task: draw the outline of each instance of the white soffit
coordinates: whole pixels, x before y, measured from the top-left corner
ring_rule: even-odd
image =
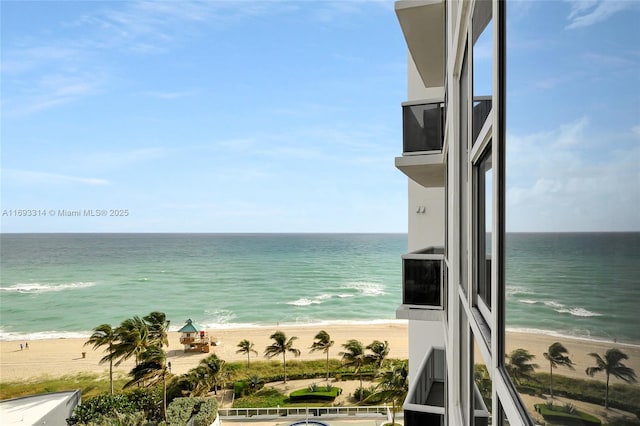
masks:
[[[436,87],[444,85],[445,50],[445,2],[441,0],[403,0],[395,2],[395,11],[401,27],[410,53],[415,63],[421,78],[426,87]]]

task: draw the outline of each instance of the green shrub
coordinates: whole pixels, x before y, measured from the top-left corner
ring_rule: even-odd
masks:
[[[82,402],[74,411],[72,419],[79,424],[87,424],[90,422],[100,421],[103,416],[114,417],[118,414],[131,414],[137,411],[135,405],[131,402],[126,394],[116,394],[114,395],[106,394],[94,397]]]
[[[358,387],[354,392],[354,398],[359,401],[363,401],[373,394],[373,389],[371,386],[370,388]]]
[[[187,424],[191,417],[194,417],[194,422],[196,426],[206,426],[211,424],[215,419],[217,415],[217,403],[215,399],[211,398],[198,397],[194,398],[187,397],[183,398],[178,398],[174,399],[167,409],[167,426],[179,426]]]
[[[341,393],[341,388],[334,387],[327,391],[325,387],[323,391],[317,385],[313,388],[316,390],[306,389],[302,389],[295,391],[290,394],[289,398],[291,402],[314,401],[332,401]]]
[[[248,393],[249,385],[247,382],[243,381],[238,381],[233,384],[233,387],[235,398],[239,398],[244,396]]]

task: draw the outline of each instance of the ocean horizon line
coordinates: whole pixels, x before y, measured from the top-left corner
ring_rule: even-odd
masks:
[[[60,231],[52,231],[50,232],[0,232],[0,236],[5,235],[196,235],[211,236],[215,235],[234,236],[258,236],[262,235],[269,236],[286,235],[284,236],[307,235],[409,235],[406,231],[402,232],[392,231],[307,231],[302,232],[288,231],[278,232],[264,231],[199,232],[201,231],[189,231],[185,232],[175,231],[145,231],[123,232],[119,231],[109,232],[83,231],[64,232]],[[597,231],[505,231],[509,235],[524,235],[539,234],[543,235],[554,234],[566,235],[577,234],[639,234],[640,230],[599,230]]]

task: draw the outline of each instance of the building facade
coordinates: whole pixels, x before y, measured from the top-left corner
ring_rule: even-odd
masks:
[[[533,425],[507,373],[505,362],[505,305],[504,276],[505,198],[505,2],[497,0],[402,0],[395,3],[395,9],[408,49],[408,96],[402,105],[403,127],[403,150],[394,165],[408,177],[408,252],[403,257],[403,300],[395,316],[409,320],[409,360],[410,388],[404,407],[405,425]]]

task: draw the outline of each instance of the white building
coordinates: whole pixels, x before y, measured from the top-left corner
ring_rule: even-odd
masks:
[[[403,0],[396,2],[395,9],[408,49],[408,94],[403,106],[403,153],[395,161],[396,167],[408,176],[408,253],[403,256],[403,300],[396,317],[409,320],[409,350],[410,390],[404,405],[405,425],[532,425],[505,369],[504,243],[505,227],[505,2],[497,0],[446,1],[442,0]],[[474,364],[485,364],[490,375],[491,403],[486,406],[474,381]]]
[[[79,390],[72,391],[56,392],[41,394],[0,401],[0,424],[5,425],[67,425],[66,419],[72,416],[74,409],[81,403],[81,394]]]

